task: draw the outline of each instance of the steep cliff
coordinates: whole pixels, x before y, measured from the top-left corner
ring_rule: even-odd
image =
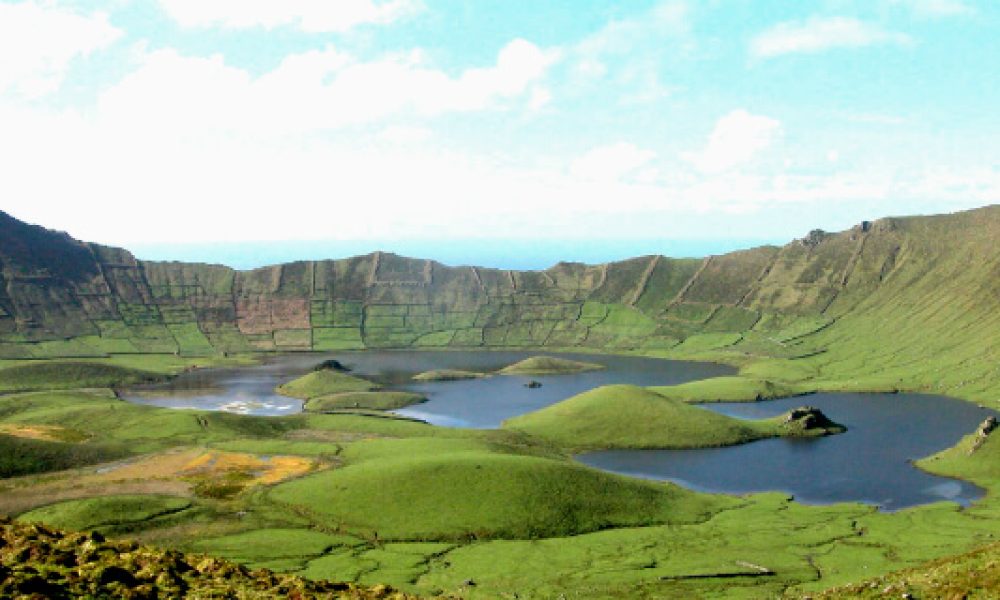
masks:
[[[560,263],[544,271],[524,272],[445,265],[378,252],[350,259],[298,262],[242,272],[217,265],[138,261],[125,250],[84,243],[0,213],[0,358],[101,356],[110,353],[158,352],[194,355],[222,352],[420,347],[577,347],[718,358],[744,364],[768,358],[756,368],[761,375],[844,383],[860,377],[860,386],[926,388],[979,399],[996,396],[997,342],[1000,337],[1000,206],[949,215],[883,219],[837,233],[814,232],[783,247],[763,247],[702,259],[674,259],[653,255],[600,265]]]

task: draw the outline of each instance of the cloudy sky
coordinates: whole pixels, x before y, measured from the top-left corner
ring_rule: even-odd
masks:
[[[955,211],[1000,201],[1000,7],[992,0],[709,0],[705,1],[475,0],[0,0],[0,208],[22,219],[67,231],[79,238],[135,248],[149,256],[239,262],[240,248],[281,248],[275,259],[302,253],[399,249],[459,262],[528,265],[509,256],[533,254],[594,261],[639,251],[684,254],[719,251],[757,240],[783,242],[816,227],[835,230],[881,215]]]

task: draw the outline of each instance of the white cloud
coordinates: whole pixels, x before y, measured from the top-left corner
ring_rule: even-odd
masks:
[[[518,38],[501,49],[494,66],[468,69],[454,78],[428,64],[420,51],[365,62],[333,49],[288,56],[276,69],[254,79],[247,71],[226,64],[221,56],[203,58],[182,56],[174,50],[160,50],[144,56],[140,68],[100,96],[101,113],[110,119],[144,129],[157,128],[172,131],[222,130],[245,135],[313,132],[375,122],[397,115],[431,117],[446,113],[500,109],[513,104],[539,107],[546,99],[538,84],[556,56]]]
[[[285,26],[294,26],[303,31],[313,33],[346,31],[363,24],[387,24],[421,11],[423,7],[421,0],[390,0],[379,2],[375,0],[159,0],[161,7],[183,27],[211,27],[216,26],[232,29],[261,27],[268,29]]]
[[[122,32],[110,24],[106,15],[99,13],[85,15],[47,3],[29,1],[20,3],[0,3],[0,56],[4,57],[0,62],[0,93],[11,92],[26,98],[36,98],[58,90],[71,63],[76,59],[108,46],[120,37]]]
[[[578,83],[600,85],[609,90],[620,90],[623,103],[646,103],[660,99],[669,94],[672,90],[660,80],[664,66],[687,55],[693,45],[693,39],[690,35],[691,23],[691,10],[686,0],[665,0],[642,14],[628,18],[613,20],[567,49],[572,74]]]
[[[782,133],[781,123],[773,118],[752,114],[743,109],[737,109],[720,118],[717,122],[703,150],[681,155],[704,173],[717,173],[729,170],[750,162],[770,146]]]
[[[940,17],[967,16],[976,13],[975,9],[965,1],[961,0],[890,0],[891,4],[904,7],[910,9],[918,16],[931,18]]]
[[[852,18],[842,17],[814,17],[805,21],[793,21],[780,23],[754,37],[750,43],[750,54],[757,58],[770,58],[786,54],[803,53],[815,53],[834,48],[855,48],[881,44],[907,45],[911,43],[911,38],[905,34],[886,30],[878,26]]]
[[[951,167],[943,165],[903,172],[884,164],[826,174],[789,173],[777,176],[736,169],[714,173],[645,178],[653,153],[625,143],[612,145],[618,150],[591,153],[591,160],[607,169],[605,178],[582,178],[553,159],[546,168],[510,163],[504,157],[487,157],[411,138],[404,144],[367,144],[354,138],[342,141],[320,136],[263,137],[189,131],[179,137],[166,130],[136,130],[72,112],[54,112],[22,106],[0,104],[0,163],[5,166],[0,188],[5,210],[23,219],[66,230],[83,239],[123,245],[136,243],[299,239],[498,239],[547,235],[556,238],[634,237],[708,237],[722,234],[719,227],[704,229],[704,215],[712,215],[713,224],[735,215],[756,215],[755,227],[780,235],[787,223],[772,216],[792,205],[807,216],[838,202],[863,203],[867,215],[905,211],[898,198],[949,209],[1000,201],[1000,167]],[[740,217],[726,222],[746,237],[753,232]]]
[[[570,167],[570,173],[575,177],[588,180],[607,181],[618,181],[630,175],[634,174],[637,170],[646,165],[656,157],[656,153],[648,150],[641,149],[633,144],[624,142],[619,142],[614,144],[595,148],[573,162]]]
[[[415,144],[427,141],[433,136],[433,131],[428,128],[424,127],[394,125],[385,128],[377,134],[379,140],[393,144],[401,145],[408,144]]]

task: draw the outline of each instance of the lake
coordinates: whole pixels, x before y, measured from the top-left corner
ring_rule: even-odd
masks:
[[[890,510],[947,499],[966,505],[983,495],[983,489],[966,482],[930,475],[910,463],[954,445],[963,436],[972,432],[987,416],[998,414],[963,401],[940,396],[901,393],[897,394],[820,393],[808,396],[756,403],[728,403],[703,406],[721,413],[741,418],[773,417],[798,406],[809,405],[820,408],[829,418],[849,428],[845,434],[816,438],[796,439],[776,438],[733,447],[683,450],[600,451],[577,456],[578,460],[596,468],[637,477],[672,481],[699,491],[739,494],[766,491],[784,491],[803,503],[866,502]]]
[[[598,469],[643,478],[672,481],[698,491],[735,494],[768,491],[784,491],[803,503],[866,502],[890,510],[947,499],[965,505],[982,496],[983,490],[969,483],[930,475],[914,467],[911,462],[952,446],[988,416],[998,414],[952,398],[914,394],[820,394],[765,402],[708,404],[704,408],[739,418],[768,418],[805,404],[819,407],[829,418],[848,427],[848,433],[822,438],[765,440],[734,447],[684,450],[622,450],[593,452],[576,457],[581,462]],[[301,413],[303,402],[276,394],[274,387],[306,373],[323,360],[336,358],[358,375],[395,389],[423,393],[429,400],[394,412],[443,427],[497,428],[506,419],[542,408],[601,385],[625,383],[643,386],[666,385],[731,374],[732,368],[714,364],[611,355],[559,354],[566,358],[603,364],[604,370],[553,376],[496,376],[473,380],[413,382],[412,375],[437,368],[490,372],[541,353],[517,351],[370,351],[277,355],[256,366],[192,371],[167,382],[121,393],[129,401],[171,408],[221,410],[243,414],[275,416]],[[542,384],[538,389],[524,386],[532,379]]]
[[[323,360],[335,358],[351,369],[350,373],[383,384],[386,388],[417,392],[428,397],[427,402],[394,412],[437,425],[478,428],[496,428],[505,419],[541,408],[602,385],[617,383],[641,385],[667,385],[731,374],[734,368],[716,364],[609,355],[558,354],[565,358],[602,364],[606,369],[570,375],[546,376],[497,376],[474,380],[418,382],[411,381],[415,374],[436,369],[457,369],[481,372],[492,372],[526,358],[545,353],[516,351],[367,351],[276,355],[257,366],[198,370],[182,374],[168,382],[122,391],[122,397],[132,402],[179,409],[221,410],[243,414],[278,416],[302,412],[302,401],[276,394],[274,387],[307,373]],[[540,382],[543,387],[530,389],[523,385],[532,380]]]

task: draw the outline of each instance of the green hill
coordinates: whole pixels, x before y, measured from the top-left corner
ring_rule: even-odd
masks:
[[[379,385],[362,378],[331,370],[321,370],[312,372],[277,387],[276,391],[284,395],[305,400],[310,400],[324,396],[354,392],[369,392],[379,389]]]
[[[575,534],[612,527],[699,521],[732,501],[687,491],[671,484],[644,482],[596,471],[562,460],[501,452],[487,443],[464,440],[381,440],[352,445],[346,453],[347,465],[277,486],[269,497],[304,511],[326,525],[387,540],[452,540],[492,538],[533,538]]]
[[[570,374],[603,369],[604,365],[549,356],[537,356],[528,358],[498,370],[501,375],[551,375]]]
[[[537,436],[565,448],[581,450],[624,448],[686,448],[734,445],[768,437],[824,435],[844,431],[841,427],[825,422],[803,424],[803,415],[792,415],[757,421],[740,420],[687,404],[639,387],[628,385],[614,385],[597,388],[545,408],[507,420],[503,427]]]

